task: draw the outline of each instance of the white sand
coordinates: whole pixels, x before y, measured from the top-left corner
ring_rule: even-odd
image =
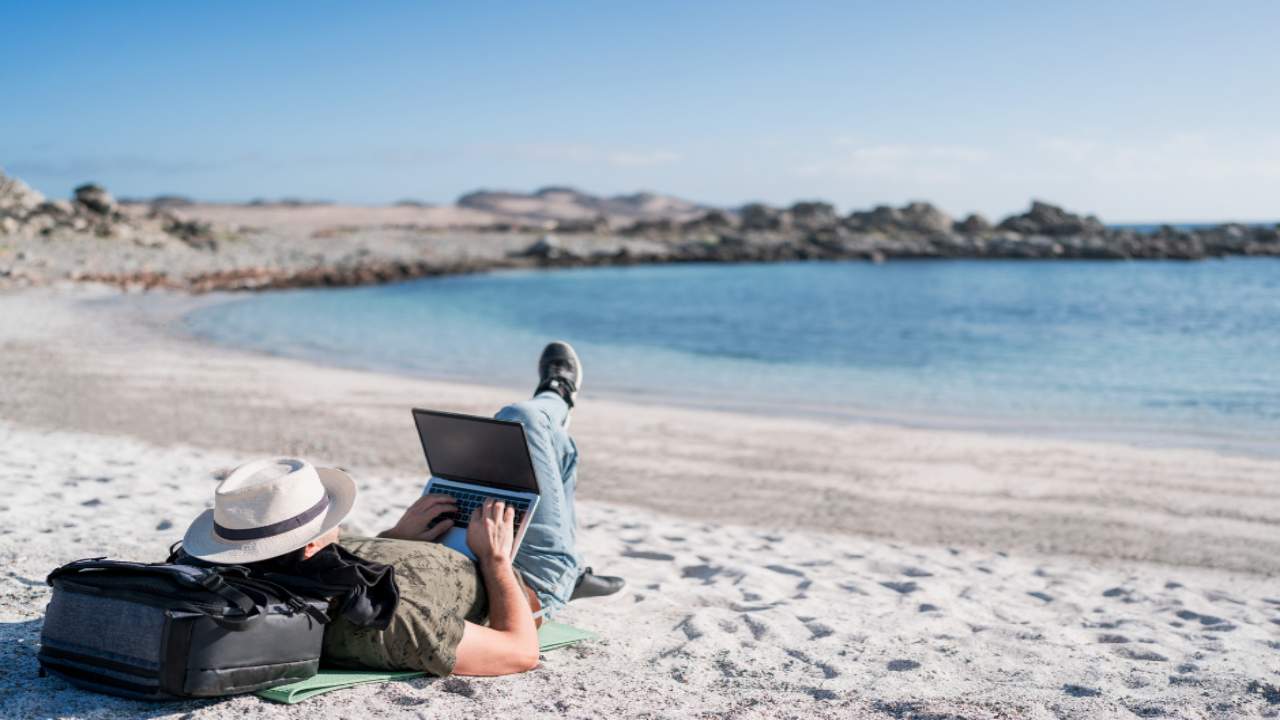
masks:
[[[430,679],[342,691],[289,708],[251,698],[169,705],[131,703],[76,691],[59,680],[34,677],[39,620],[48,593],[42,578],[57,563],[90,555],[157,559],[210,498],[215,472],[267,451],[295,453],[351,468],[362,488],[354,529],[381,530],[418,491],[424,475],[407,409],[418,404],[489,413],[522,391],[439,383],[328,368],[199,345],[157,330],[190,300],[161,296],[92,302],[83,289],[0,294],[0,563],[0,717],[460,717],[521,716],[947,718],[1280,717],[1280,462],[1205,452],[820,422],[628,404],[585,395],[572,426],[583,453],[580,493],[584,552],[598,571],[626,575],[630,586],[616,598],[574,604],[561,619],[602,633],[604,641],[546,654],[542,667],[524,676],[488,680]]]

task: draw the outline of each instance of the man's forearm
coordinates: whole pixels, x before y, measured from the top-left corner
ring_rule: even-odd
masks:
[[[489,600],[489,626],[495,630],[525,636],[536,644],[536,629],[528,601],[515,577],[513,569],[509,563],[486,561],[480,564]]]

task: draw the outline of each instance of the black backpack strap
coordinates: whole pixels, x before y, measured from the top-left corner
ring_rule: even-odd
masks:
[[[265,594],[273,595],[280,599],[295,612],[303,612],[322,625],[327,624],[332,620],[329,614],[316,607],[305,597],[282,585],[265,579],[252,577],[244,578],[236,577],[231,582],[235,585],[256,590]]]
[[[153,564],[104,559],[100,557],[74,561],[57,568],[49,574],[46,581],[52,586],[54,579],[83,572],[106,571],[166,576],[181,585],[194,589],[200,589],[217,595],[239,611],[241,617],[227,617],[210,614],[206,615],[219,624],[230,629],[244,629],[249,623],[258,619],[260,611],[253,599],[248,595],[227,582],[224,576],[235,578],[243,577],[247,572],[245,568],[237,566],[229,566],[225,568],[159,563]]]
[[[239,609],[244,616],[256,614],[256,603],[245,593],[225,581],[221,574],[215,571],[209,571],[201,574],[197,581],[200,587],[220,596],[229,603]],[[174,566],[178,567],[188,567],[186,566]]]

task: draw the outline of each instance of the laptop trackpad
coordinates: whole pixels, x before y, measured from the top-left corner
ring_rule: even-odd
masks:
[[[461,553],[475,562],[476,557],[467,544],[466,537],[466,529],[455,527],[449,530],[441,540],[442,544]]]

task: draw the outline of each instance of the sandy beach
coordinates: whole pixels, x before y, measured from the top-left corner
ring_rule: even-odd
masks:
[[[0,294],[0,562],[0,717],[444,717],[519,714],[538,717],[1221,718],[1280,717],[1280,461],[1192,450],[846,423],[631,403],[584,393],[572,427],[583,454],[580,487],[583,551],[597,571],[625,575],[630,585],[616,598],[573,604],[560,619],[600,633],[602,640],[546,654],[538,671],[498,680],[428,679],[352,689],[287,708],[247,696],[220,702],[147,705],[83,693],[58,680],[37,678],[35,657],[50,568],[81,556],[157,559],[207,503],[219,472],[261,454],[293,454],[350,469],[363,493],[351,529],[376,533],[419,492],[426,470],[407,411],[415,405],[486,414],[528,392],[338,369],[211,346],[184,337],[174,323],[187,308],[220,298],[162,294],[126,295],[82,285],[26,289]]]

